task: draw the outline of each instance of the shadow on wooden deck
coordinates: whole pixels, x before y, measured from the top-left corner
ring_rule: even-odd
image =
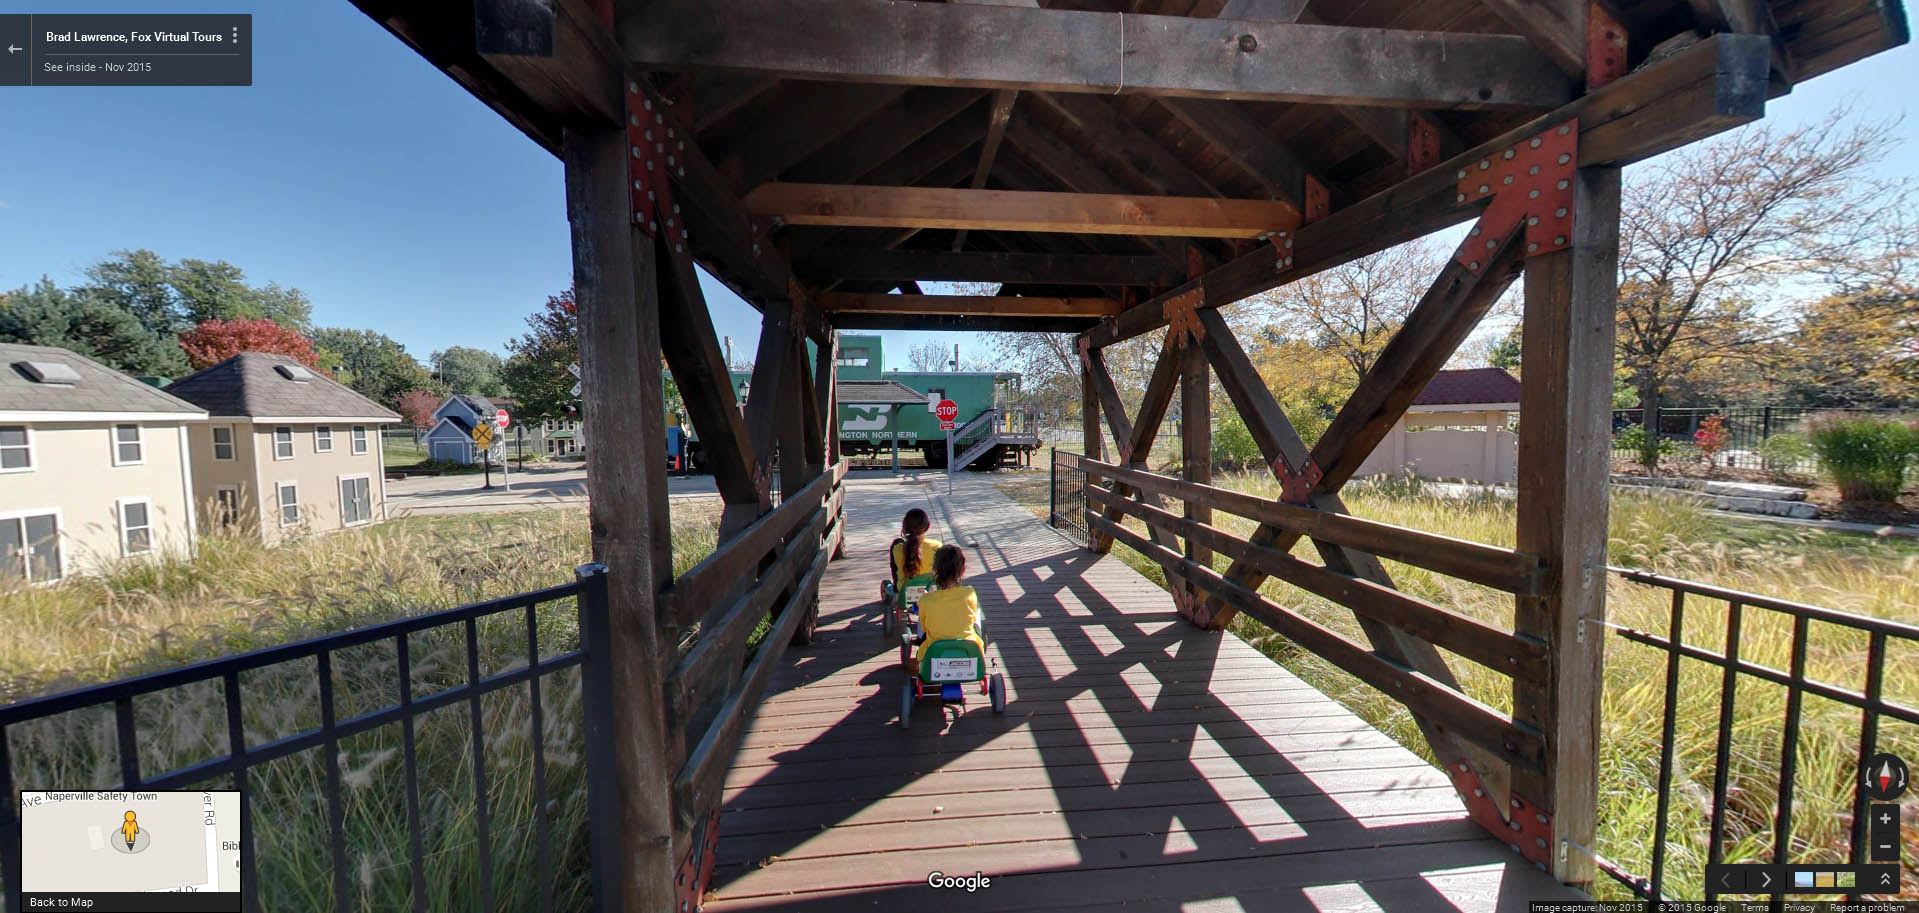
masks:
[[[969,543],[969,582],[978,590],[1012,701],[1002,717],[974,695],[963,714],[921,703],[909,731],[898,729],[898,650],[883,641],[876,600],[892,530],[906,507],[927,502],[927,488],[884,483],[848,490],[849,558],[833,565],[822,588],[821,636],[812,648],[794,650],[735,761],[725,796],[711,910],[936,910],[1127,909],[1178,911],[1341,911],[1524,910],[1527,900],[1577,898],[1470,823],[1444,775],[1232,635],[1199,631],[1179,619],[1167,594],[1120,562],[1078,550],[979,480],[931,505],[949,537]],[[933,872],[990,879],[975,891],[928,886]]]

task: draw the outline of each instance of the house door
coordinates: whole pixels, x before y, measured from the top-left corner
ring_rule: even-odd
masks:
[[[237,486],[221,486],[216,488],[213,521],[217,528],[230,529],[237,525],[239,518],[239,491]]]

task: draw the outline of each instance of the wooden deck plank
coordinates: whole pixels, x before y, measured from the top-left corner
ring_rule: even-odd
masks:
[[[1526,900],[1576,898],[1468,821],[1445,776],[1241,640],[1185,624],[1165,592],[1121,563],[1073,547],[980,479],[967,478],[946,498],[927,486],[861,479],[849,484],[847,559],[832,564],[821,587],[820,633],[813,646],[790,650],[726,780],[711,910],[1011,910],[1111,908],[1181,911],[1293,909],[1375,911],[1523,909]],[[997,716],[975,695],[963,714],[921,703],[909,731],[898,730],[898,652],[883,641],[875,602],[888,544],[904,510],[928,508],[935,538],[968,547],[968,581],[980,595],[994,654],[1008,675],[1009,710]],[[931,871],[988,875],[992,886],[974,893],[926,886]]]

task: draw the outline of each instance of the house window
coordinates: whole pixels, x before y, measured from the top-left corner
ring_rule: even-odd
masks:
[[[26,426],[0,426],[0,471],[27,471],[32,469],[31,449],[29,435]]]
[[[133,424],[122,424],[113,426],[114,458],[113,465],[138,465],[142,463],[144,454],[141,425]]]
[[[216,425],[211,428],[213,448],[213,456],[215,460],[228,461],[235,459],[234,428],[230,425]]]
[[[842,349],[836,363],[840,366],[863,367],[869,365],[869,350],[865,348],[848,348]]]
[[[62,575],[58,516],[49,512],[0,519],[0,573],[35,583],[60,579]]]
[[[355,455],[362,455],[368,453],[369,448],[368,433],[366,426],[353,426],[352,433],[351,453]]]
[[[332,434],[330,426],[316,426],[314,433],[314,448],[316,453],[327,453],[333,451]]]
[[[280,517],[280,523],[282,527],[293,526],[299,522],[299,508],[296,482],[282,482],[277,485],[277,494]]]
[[[118,502],[123,557],[146,553],[152,551],[152,535],[150,513],[150,502],[146,499],[129,499]]]
[[[339,480],[343,525],[350,526],[369,522],[372,520],[369,478],[364,476],[358,477],[343,477]]]
[[[292,427],[281,426],[274,428],[274,460],[285,460],[294,458],[294,443]]]

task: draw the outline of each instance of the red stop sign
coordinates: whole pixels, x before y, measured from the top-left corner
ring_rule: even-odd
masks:
[[[956,420],[958,412],[957,404],[949,399],[939,401],[935,408],[935,414],[941,422],[952,422]]]
[[[502,429],[506,428],[510,423],[509,413],[506,409],[502,408],[496,410],[494,421],[495,425]]]

